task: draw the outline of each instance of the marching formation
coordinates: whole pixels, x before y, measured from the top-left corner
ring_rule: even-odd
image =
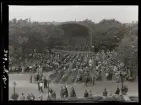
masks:
[[[51,71],[52,73],[50,76],[51,79],[56,83],[64,83],[87,82],[85,81],[92,83],[92,80],[94,85],[94,80],[104,81],[107,80],[117,80],[117,82],[120,82],[120,73],[121,71],[123,75],[124,74],[125,79],[130,81],[135,80],[135,76],[131,70],[122,62],[116,59],[117,53],[114,51],[109,51],[105,52],[103,51],[95,54],[95,56],[94,57],[92,53],[87,53],[63,52],[54,52],[53,54],[45,53],[47,54],[42,54],[34,53],[31,57],[31,54],[27,59],[31,61],[31,62],[34,61],[38,60],[38,62],[34,63],[28,63],[32,65],[30,65],[21,67],[22,66],[16,67],[10,66],[10,72],[18,71],[21,72],[33,72],[35,80],[37,81],[40,79],[38,78],[43,78],[43,72],[46,72]]]

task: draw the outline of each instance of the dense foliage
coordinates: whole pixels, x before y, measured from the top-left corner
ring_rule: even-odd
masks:
[[[22,54],[30,53],[36,49],[36,50],[41,52],[45,49],[50,46],[53,47],[53,45],[57,46],[62,44],[65,45],[64,42],[65,42],[64,37],[65,39],[64,33],[65,33],[63,29],[52,24],[42,24],[38,22],[31,22],[31,21],[27,19],[23,20],[18,20],[14,19],[9,22],[9,44],[11,49],[15,49],[13,53],[18,54]],[[92,38],[92,42],[95,46],[97,50],[102,49],[100,48],[106,47],[106,49],[110,49],[111,50],[116,47],[123,37],[125,33],[126,29],[123,24],[115,20],[102,20],[100,23],[96,24],[89,20],[85,20],[80,22],[75,22],[81,24],[87,27],[91,30],[92,34]],[[71,35],[69,38],[69,34],[65,36],[72,40],[70,40],[69,45],[67,44],[67,46],[71,46],[75,47],[77,45],[78,47],[80,42],[90,45],[88,44],[91,44],[91,41],[85,39],[90,39],[91,37],[89,34],[87,37],[87,38],[82,36],[82,38],[78,37],[82,33],[77,33],[72,39]]]

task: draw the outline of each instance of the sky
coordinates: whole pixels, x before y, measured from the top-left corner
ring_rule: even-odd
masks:
[[[86,6],[82,5],[82,6],[75,5],[77,6],[9,6],[9,20],[11,20],[14,18],[21,19],[30,18],[32,22],[33,21],[48,22],[56,21],[57,22],[74,21],[81,21],[87,19],[89,19],[96,23],[102,20],[103,19],[115,19],[123,23],[130,23],[133,21],[138,21],[138,6],[134,5],[136,6],[100,6],[96,5],[90,6],[91,5]]]

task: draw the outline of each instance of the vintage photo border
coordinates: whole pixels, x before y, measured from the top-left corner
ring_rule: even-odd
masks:
[[[32,6],[41,5],[45,6],[50,5],[115,5],[119,4],[118,5],[122,4],[127,5],[127,3],[130,5],[138,5],[138,2],[134,3],[130,2],[132,1],[125,2],[125,4],[122,0],[122,3],[115,2],[115,3],[110,0],[92,1],[88,0],[90,1],[83,0],[79,1],[61,1],[55,1],[57,2],[51,1],[42,1],[44,2],[39,1],[35,2],[31,1],[24,1],[20,2],[18,1],[14,1],[14,2],[11,0],[12,1],[2,2],[1,5],[1,25],[2,23],[1,37],[0,39],[2,40],[1,47],[1,53],[2,51],[1,60],[1,65],[2,63],[1,70],[1,101],[4,102],[11,102],[13,101],[9,101],[9,82],[8,73],[9,67],[8,69],[9,62],[8,64],[9,54],[8,48],[9,40],[8,34],[9,24],[9,10],[8,5],[34,5]],[[73,103],[71,102],[80,103],[97,103],[92,101],[86,101],[80,102],[73,100],[75,101],[71,101],[67,100],[69,101],[42,101],[44,104],[44,102],[57,103],[64,102]],[[138,72],[138,81],[140,77],[140,69]],[[140,91],[139,87],[138,85],[139,93]],[[17,101],[16,103],[20,102],[21,101]],[[35,103],[37,102],[39,101],[35,101]],[[32,103],[34,103],[33,101]]]

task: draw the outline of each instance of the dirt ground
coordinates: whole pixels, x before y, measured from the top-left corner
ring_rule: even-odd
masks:
[[[11,99],[10,96],[12,92],[13,94],[13,84],[12,86],[13,81],[16,81],[17,85],[16,86],[16,92],[19,93],[20,96],[23,92],[26,97],[28,93],[32,93],[36,96],[36,100],[39,96],[39,92],[37,87],[37,83],[29,83],[29,79],[30,75],[28,74],[9,74],[9,100]],[[91,90],[93,95],[102,95],[102,94],[104,90],[105,87],[109,93],[110,91],[114,93],[115,93],[117,87],[121,88],[121,84],[120,83],[116,83],[116,81],[104,81],[102,82],[96,82],[95,86],[89,85],[86,87],[85,84],[81,83],[82,84],[73,84],[65,85],[68,87],[68,91],[70,91],[71,87],[73,86],[76,92],[77,97],[83,97],[84,93],[85,90],[89,91]],[[129,89],[128,95],[133,95],[138,96],[138,82],[124,82],[124,85],[127,85]],[[61,86],[63,86],[66,84],[56,84],[50,83],[50,87],[56,92],[57,98],[60,98],[60,92]],[[44,100],[46,100],[47,96],[47,89],[44,89]],[[49,73],[44,73],[44,75],[48,77]]]

